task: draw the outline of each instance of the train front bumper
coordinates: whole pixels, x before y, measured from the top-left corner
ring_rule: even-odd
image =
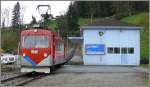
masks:
[[[50,67],[31,67],[21,66],[21,72],[37,72],[46,73],[50,73],[51,71],[50,72]]]

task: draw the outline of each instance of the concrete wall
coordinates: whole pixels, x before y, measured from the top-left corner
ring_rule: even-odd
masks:
[[[84,37],[83,46],[83,56],[84,64],[87,65],[139,65],[140,61],[140,30],[127,30],[125,29],[121,30],[115,29],[117,30],[105,29],[88,29],[84,29],[83,32],[83,39]],[[89,55],[85,54],[85,44],[105,44],[105,54],[103,55]],[[107,47],[121,47],[119,48],[126,47],[133,47],[134,49],[134,54],[128,54],[124,55],[120,53],[121,54],[111,54],[107,53]],[[103,36],[99,36],[99,32],[101,31],[105,33],[104,34]],[[121,59],[124,57],[125,57],[125,60]],[[126,61],[128,62],[123,62]]]

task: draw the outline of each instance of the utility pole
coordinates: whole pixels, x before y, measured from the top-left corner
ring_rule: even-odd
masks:
[[[91,14],[91,24],[93,19],[93,14]]]
[[[68,48],[69,50],[68,43],[68,32],[67,34],[67,39],[66,37],[67,41],[67,55],[68,53]]]
[[[150,87],[150,54],[149,57],[149,77],[148,84]],[[150,0],[149,2],[149,9],[150,7]],[[150,16],[149,18],[149,25],[150,23]],[[149,45],[149,51],[150,49],[150,43]],[[150,38],[149,39],[149,44],[150,42]],[[150,13],[150,8],[149,11]],[[150,34],[150,29],[149,32]],[[150,37],[150,35],[148,36]]]

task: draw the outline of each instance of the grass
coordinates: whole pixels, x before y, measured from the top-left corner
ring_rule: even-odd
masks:
[[[79,18],[78,24],[81,26],[87,25],[92,21],[88,18]]]
[[[86,25],[90,23],[92,21],[88,18],[79,18],[78,23],[80,26]],[[56,20],[52,20],[52,21],[48,23],[48,25],[49,27],[54,29],[55,28],[57,27],[57,23]],[[94,22],[94,19],[93,20]]]
[[[141,46],[140,47],[141,51],[140,56],[141,54],[141,61],[143,62],[147,62],[148,64],[149,52],[149,36],[148,38],[149,34],[149,13],[147,12],[142,12],[144,13],[140,13],[136,15],[126,17],[121,20],[129,23],[130,23],[139,25],[143,27],[145,29],[141,30],[140,35],[141,33],[140,40],[141,38],[140,42]]]
[[[51,28],[55,29],[57,27],[57,23],[56,20],[51,20],[53,21],[49,22],[48,27]]]
[[[8,52],[12,51],[16,53],[17,53],[17,51],[19,36],[18,38],[19,32],[15,31],[2,30],[2,36],[1,34],[2,40],[2,49],[4,52]]]
[[[147,64],[141,64],[140,67],[145,68],[149,68],[149,65]]]
[[[147,85],[149,84],[149,80],[148,75],[141,75],[141,78],[146,86]]]
[[[128,22],[128,23],[132,23],[132,24],[141,24],[142,26],[143,24],[145,25],[144,23],[146,23],[146,24],[149,25],[147,24],[148,23],[148,19],[147,19],[149,15],[148,12],[143,12],[143,13],[140,13],[132,16],[129,16],[122,19],[124,21]],[[144,22],[144,23],[143,23]]]
[[[88,18],[79,18],[78,22],[79,26],[82,26],[87,25],[92,21]],[[48,23],[48,27],[51,28],[55,29],[57,27],[57,23],[56,20],[52,20],[52,21]],[[94,22],[94,19],[93,20]]]

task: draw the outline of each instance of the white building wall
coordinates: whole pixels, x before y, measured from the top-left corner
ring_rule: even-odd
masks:
[[[83,46],[83,56],[84,64],[87,65],[139,65],[140,59],[140,31],[138,30],[128,30],[122,29],[124,30],[119,30],[103,29],[105,30],[100,29],[94,30],[96,29],[90,30],[88,29],[83,31],[83,39],[84,37]],[[134,49],[134,54],[127,54],[126,57],[127,63],[123,63],[121,59],[122,58],[122,54],[108,54],[107,51],[107,47],[121,47],[119,48],[126,47],[133,47]],[[105,44],[105,54],[103,55],[86,55],[85,52],[85,44]],[[104,35],[100,37],[99,34],[100,31],[104,32]]]

